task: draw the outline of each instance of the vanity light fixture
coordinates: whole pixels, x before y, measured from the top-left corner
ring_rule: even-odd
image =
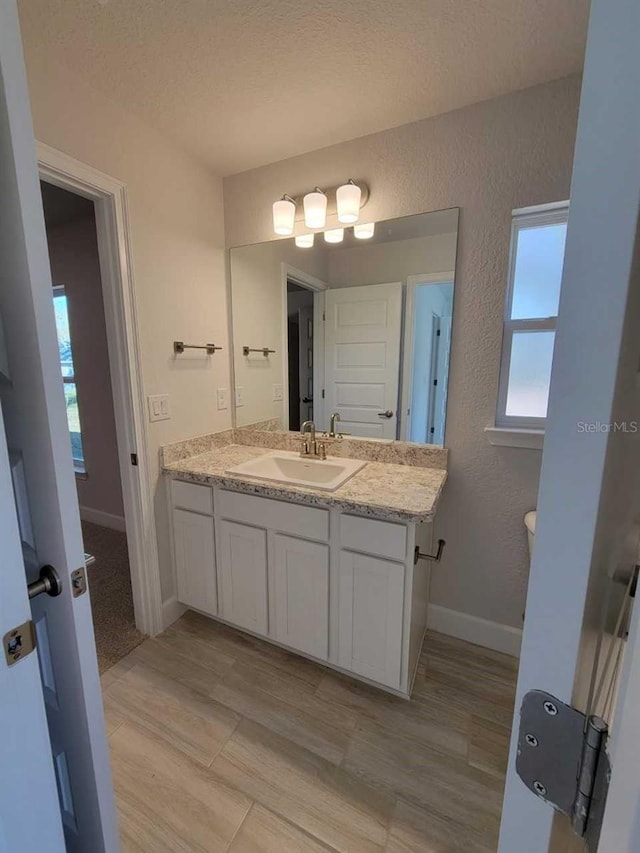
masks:
[[[314,191],[306,194],[303,199],[303,206],[304,210],[305,224],[308,228],[319,229],[324,228],[326,222],[327,204],[327,196],[320,188],[315,187]]]
[[[372,223],[364,223],[358,224],[354,226],[354,236],[359,239],[368,239],[373,237],[375,229],[375,223],[371,222]]]
[[[295,202],[290,196],[285,194],[281,199],[273,203],[273,226],[275,234],[283,236],[288,236],[293,235],[295,218],[296,206]]]
[[[295,237],[295,245],[299,248],[309,248],[313,247],[314,243],[314,234],[310,233],[306,234],[299,235]]]
[[[343,241],[344,235],[344,230],[345,229],[341,228],[329,230],[324,232],[324,236],[325,242],[330,243],[339,243]]]
[[[339,222],[346,224],[352,224],[358,221],[362,194],[361,189],[351,178],[347,183],[337,187],[336,194],[337,217]]]

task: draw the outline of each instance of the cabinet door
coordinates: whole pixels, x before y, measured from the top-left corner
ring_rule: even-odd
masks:
[[[340,555],[339,598],[339,665],[377,682],[400,689],[401,672],[405,568],[403,564],[342,550]]]
[[[289,536],[279,534],[274,537],[274,554],[273,577],[275,621],[275,637],[279,642],[323,660],[328,659],[329,623],[329,546]]]
[[[177,587],[177,597],[181,603],[212,614],[217,612],[216,570],[214,540],[214,523],[211,517],[179,509],[172,509]]]
[[[236,625],[266,636],[268,629],[267,585],[266,530],[238,523],[222,520],[219,525],[219,548],[218,552],[221,586],[221,614],[223,618]]]

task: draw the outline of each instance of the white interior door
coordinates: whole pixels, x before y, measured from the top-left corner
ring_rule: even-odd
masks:
[[[340,429],[357,436],[392,439],[396,438],[398,399],[402,302],[402,283],[397,283],[352,287],[328,290],[326,294],[325,352],[325,411],[329,414],[337,411],[341,416]]]
[[[623,0],[594,0],[592,5],[575,156],[565,258],[539,496],[536,535],[530,576],[514,724],[499,847],[500,853],[541,853],[548,850],[585,849],[581,846],[567,847],[568,822],[527,789],[515,772],[519,706],[526,691],[541,689],[585,712],[594,709],[590,697],[590,684],[608,590],[614,573],[625,581],[638,561],[638,521],[640,517],[640,386],[638,368],[640,361],[640,261],[638,252],[640,193],[640,91],[637,85],[637,46],[640,39],[639,5]],[[617,712],[612,720],[612,780],[599,850],[627,853],[640,850],[640,786],[638,781],[637,710],[630,675],[640,667],[640,643],[636,612],[618,690]],[[625,721],[636,720],[627,744],[617,744]]]
[[[53,564],[62,579],[63,593],[54,599],[43,595],[33,600],[32,614],[37,630],[43,690],[67,851],[116,851],[119,847],[89,598],[88,593],[72,595],[71,572],[84,568],[84,555],[53,312],[52,289],[27,88],[16,9],[13,1],[0,4],[0,305],[11,385],[1,393],[8,447],[22,459],[35,554],[21,582],[33,581],[39,565]],[[9,749],[3,742],[23,735],[32,753],[32,762],[44,762],[42,733],[25,730],[20,710],[32,697],[28,674],[33,668],[35,655],[14,665],[15,690],[10,692],[14,723],[3,730],[0,749]],[[14,595],[15,613],[8,613],[3,589],[2,604],[3,628],[24,620],[24,602]],[[41,820],[41,804],[30,794],[25,819],[35,825]],[[19,844],[10,849],[49,850],[55,846]],[[20,770],[2,762],[2,777]],[[14,797],[2,801],[1,809],[16,808]],[[35,829],[24,825],[25,838]]]
[[[0,729],[4,733],[0,741],[0,852],[7,853],[17,850],[39,850],[63,853],[65,847],[42,688],[37,652],[23,656],[11,666],[7,665],[3,649],[0,661]],[[3,639],[15,629],[31,619],[25,579],[24,566],[2,416],[0,406],[0,540],[2,544],[2,594],[0,598],[0,632],[4,643],[13,642],[25,647],[24,628],[13,637]],[[37,820],[33,819],[33,806],[37,805]]]

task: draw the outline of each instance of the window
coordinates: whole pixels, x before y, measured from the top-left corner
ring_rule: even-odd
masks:
[[[568,202],[514,211],[512,223],[508,289],[506,306],[498,404],[496,426],[535,429],[544,427],[546,417],[565,245],[568,211]]]
[[[67,298],[63,286],[55,286],[53,299],[60,360],[66,404],[66,409],[74,464],[77,472],[85,472],[80,419],[77,398],[77,390],[74,369],[70,330],[69,324]]]

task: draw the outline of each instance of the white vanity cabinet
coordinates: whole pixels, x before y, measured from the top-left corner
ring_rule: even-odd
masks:
[[[208,486],[172,480],[170,492],[178,599],[181,603],[402,695],[409,694],[426,624],[430,566],[422,561],[414,567],[413,554],[416,538],[416,525],[361,517],[353,514]],[[429,547],[430,525],[420,525],[422,545]]]
[[[274,614],[273,634],[277,641],[324,661],[329,659],[329,546],[286,535],[274,534],[272,571]]]
[[[403,564],[358,553],[342,550],[340,554],[339,575],[339,666],[374,681],[399,689],[401,681],[403,624],[405,581],[405,568]]]
[[[221,598],[220,615],[226,620],[236,625],[264,636],[268,634],[267,549],[267,535],[265,530],[244,524],[221,519],[218,523],[218,570]]]
[[[210,614],[217,613],[217,586],[213,508],[211,488],[173,480],[171,484],[173,543],[177,593],[178,600],[182,603]]]

